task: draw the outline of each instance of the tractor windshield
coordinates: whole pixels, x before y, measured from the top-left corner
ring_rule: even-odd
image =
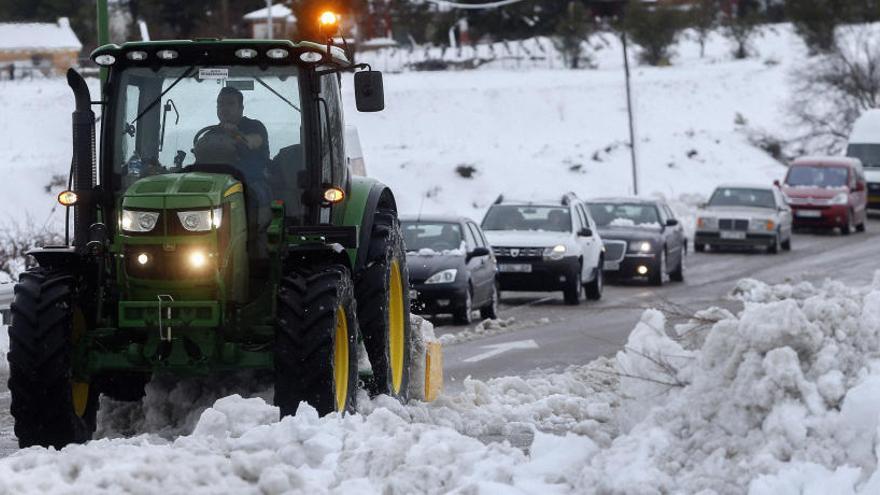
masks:
[[[111,135],[112,139],[113,189],[124,191],[140,178],[159,174],[185,172],[199,166],[234,169],[249,188],[265,190],[272,199],[281,199],[291,206],[298,205],[302,189],[297,182],[298,172],[305,168],[302,140],[302,117],[297,66],[261,68],[257,66],[176,66],[157,68],[127,68],[117,75],[115,112]]]

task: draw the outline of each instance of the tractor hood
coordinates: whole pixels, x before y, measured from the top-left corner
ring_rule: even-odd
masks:
[[[215,173],[191,172],[166,174],[147,177],[138,180],[127,189],[123,198],[123,206],[131,208],[163,209],[206,208],[220,205],[224,197],[242,191],[242,185],[230,175]]]

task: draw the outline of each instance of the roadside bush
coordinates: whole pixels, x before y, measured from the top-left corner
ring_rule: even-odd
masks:
[[[561,52],[567,67],[574,69],[580,68],[583,60],[588,66],[590,59],[584,55],[584,44],[593,32],[593,22],[588,11],[580,1],[570,1],[565,11],[565,15],[561,16],[556,26],[553,38],[555,47]]]
[[[630,2],[627,8],[625,18],[621,27],[627,36],[642,48],[640,58],[642,62],[653,66],[670,65],[671,48],[686,23],[685,13],[674,8],[655,6],[640,2]]]

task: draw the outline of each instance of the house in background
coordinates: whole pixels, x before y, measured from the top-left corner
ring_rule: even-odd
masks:
[[[8,23],[0,22],[0,73],[4,78],[8,77],[8,67],[14,66],[16,75],[24,75],[37,71],[45,75],[62,75],[71,67],[76,66],[82,45],[70,25],[68,18],[62,17],[55,23]]]
[[[297,20],[291,9],[284,5],[280,4],[273,4],[270,11],[265,8],[254,11],[247,14],[243,17],[252,38],[257,39],[264,39],[268,38],[268,34],[267,19],[270,14],[272,18],[272,37],[276,39],[294,39],[296,34]]]

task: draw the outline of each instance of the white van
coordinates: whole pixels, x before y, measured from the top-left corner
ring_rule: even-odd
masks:
[[[880,208],[880,109],[872,109],[864,112],[856,121],[850,134],[846,152],[847,156],[860,159],[863,165],[867,183],[869,208]]]

